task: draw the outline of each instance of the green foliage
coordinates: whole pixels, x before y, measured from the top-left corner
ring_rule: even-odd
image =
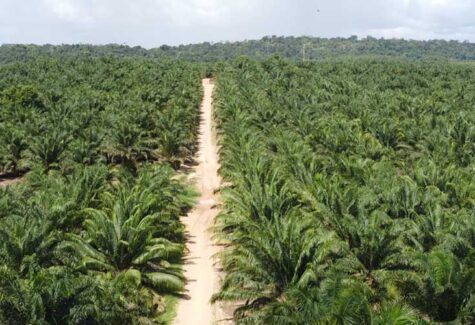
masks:
[[[89,214],[84,223],[84,232],[78,235],[69,233],[67,242],[62,244],[64,250],[73,250],[80,259],[79,263],[86,270],[117,273],[132,268],[136,268],[146,282],[150,283],[152,288],[158,291],[162,289],[166,292],[180,291],[182,287],[176,284],[181,278],[178,262],[180,261],[183,251],[183,245],[158,236],[157,233],[161,231],[161,223],[173,221],[178,224],[177,214],[169,215],[164,215],[166,210],[173,211],[173,204],[163,207],[159,205],[159,200],[172,200],[176,197],[167,197],[170,193],[170,189],[164,186],[158,189],[144,187],[140,179],[145,177],[152,183],[159,182],[170,175],[167,171],[156,170],[152,173],[144,172],[133,186],[129,184],[122,185],[113,192],[105,192],[105,205],[98,209],[85,209],[84,213]],[[175,187],[176,183],[170,182],[168,187]],[[169,278],[159,276],[160,273],[167,274]],[[171,237],[173,233],[165,234]]]
[[[114,44],[100,46],[83,44],[71,45],[42,45],[44,46],[5,44],[0,47],[0,63],[7,63],[30,60],[39,57],[57,57],[66,58],[111,56],[120,57],[175,59],[203,62],[214,62],[235,59],[241,56],[247,56],[254,59],[266,59],[276,55],[299,61],[334,58],[370,56],[391,57],[399,57],[413,59],[475,60],[475,44],[468,42],[437,40],[422,41],[398,39],[378,39],[369,36],[359,39],[355,35],[348,38],[339,38],[299,37],[266,36],[259,40],[249,40],[234,42],[222,42],[193,44],[174,46],[163,45],[157,48],[153,48],[148,50],[138,46],[134,47]],[[212,69],[207,69],[204,74],[210,76]]]
[[[184,287],[180,266],[184,247],[183,225],[178,220],[193,204],[195,194],[176,178],[175,168],[194,154],[201,87],[199,81],[199,69],[184,63],[117,59],[39,60],[26,63],[0,66],[0,177],[23,176],[23,180],[15,186],[0,189],[0,324],[159,324],[167,309],[163,296],[179,294]],[[164,148],[162,142],[180,144],[172,149]]]
[[[243,58],[219,68],[216,98],[220,140],[221,172],[228,186],[222,189],[226,209],[219,215],[218,234],[227,247],[221,256],[226,273],[221,290],[213,299],[241,302],[234,315],[238,324],[419,324],[435,322],[473,323],[473,303],[475,288],[475,232],[474,124],[475,69],[470,65],[439,63],[420,63],[389,60],[347,60],[293,64],[277,58],[259,63]]]
[[[22,174],[39,164],[44,170],[57,169],[66,170],[76,163],[88,165],[103,161],[124,166],[134,173],[144,161],[164,161],[178,168],[182,162],[190,159],[195,150],[196,131],[199,120],[197,107],[201,98],[200,71],[198,67],[181,62],[157,62],[149,60],[139,60],[103,58],[97,59],[61,60],[57,59],[37,60],[26,63],[5,65],[0,68],[0,174]]]
[[[164,296],[177,295],[184,288],[180,265],[184,247],[184,232],[178,217],[193,205],[194,193],[175,177],[175,170],[195,153],[201,95],[200,76],[214,74],[218,83],[215,98],[220,145],[221,173],[228,187],[221,189],[226,207],[217,220],[218,237],[227,245],[221,257],[226,274],[222,287],[212,300],[240,301],[234,317],[238,324],[424,324],[434,322],[469,324],[475,322],[475,114],[475,74],[474,65],[439,61],[417,62],[382,59],[334,59],[343,56],[364,56],[474,60],[473,44],[438,41],[423,42],[398,40],[293,38],[268,37],[258,41],[191,45],[147,50],[122,46],[0,46],[0,178],[25,175],[23,183],[0,190],[0,324],[155,324],[170,316]],[[243,55],[262,60],[277,54],[302,63],[291,63],[276,57],[258,63],[243,56],[231,63],[193,64],[169,59],[179,58],[192,61],[218,61]]]
[[[34,323],[127,324],[150,323],[165,311],[162,294],[175,294],[181,291],[183,286],[180,264],[183,251],[183,227],[179,221],[179,215],[192,206],[194,194],[183,187],[179,181],[171,179],[174,173],[170,167],[150,166],[140,171],[137,179],[130,176],[122,177],[112,182],[106,167],[99,165],[76,170],[70,175],[62,176],[57,171],[29,173],[27,183],[1,193],[1,202],[19,202],[19,205],[5,205],[0,218],[0,258],[2,278],[0,285],[0,320],[8,324],[27,324]]]

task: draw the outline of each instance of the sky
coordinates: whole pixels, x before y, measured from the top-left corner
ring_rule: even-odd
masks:
[[[163,44],[174,45],[202,42],[233,41],[248,39],[258,39],[267,35],[334,37],[367,36],[390,38],[421,39],[450,39],[475,42],[475,0],[0,0],[0,43],[68,44],[75,43],[102,44],[114,43],[134,46],[138,45],[148,48],[159,46]]]

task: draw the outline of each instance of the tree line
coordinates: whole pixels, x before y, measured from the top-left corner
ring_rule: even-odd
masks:
[[[259,40],[248,40],[236,42],[208,42],[175,46],[164,45],[150,49],[146,49],[139,46],[131,47],[124,45],[112,44],[99,46],[86,44],[66,45],[33,45],[5,44],[0,46],[0,63],[8,63],[33,59],[40,57],[61,57],[65,58],[110,56],[119,57],[151,58],[162,59],[175,59],[198,62],[212,62],[223,61],[244,56],[259,60],[263,60],[276,55],[296,61],[349,57],[381,57],[404,58],[412,60],[427,60],[431,59],[469,61],[475,60],[475,44],[468,42],[437,40],[422,41],[398,39],[380,39],[369,37],[359,39],[355,36],[345,38],[295,37],[266,36]]]

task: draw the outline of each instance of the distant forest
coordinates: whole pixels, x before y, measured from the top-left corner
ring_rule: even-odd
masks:
[[[237,42],[230,42],[206,43],[174,46],[163,45],[157,48],[147,49],[138,46],[134,47],[114,44],[104,45],[89,45],[85,44],[71,45],[27,45],[5,44],[0,46],[0,64],[22,61],[40,57],[92,57],[103,56],[126,57],[167,58],[206,62],[214,62],[244,56],[260,60],[276,55],[298,61],[347,57],[389,57],[404,58],[414,60],[435,59],[465,61],[475,60],[475,43],[439,40],[422,41],[395,39],[379,39],[371,37],[359,39],[355,36],[345,38],[289,37],[267,36],[259,40],[249,40]]]

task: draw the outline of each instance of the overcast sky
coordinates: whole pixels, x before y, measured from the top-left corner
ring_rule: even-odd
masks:
[[[450,39],[475,41],[475,0],[0,0],[0,43],[34,43],[38,44],[79,43],[90,43],[97,44],[114,43],[143,46],[148,48],[166,44],[173,45],[209,41],[256,39],[266,35],[307,35],[325,37],[347,37],[353,35],[392,38],[427,39]]]

